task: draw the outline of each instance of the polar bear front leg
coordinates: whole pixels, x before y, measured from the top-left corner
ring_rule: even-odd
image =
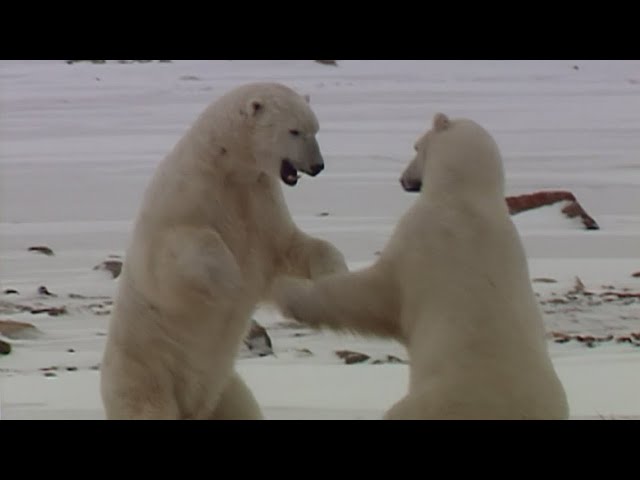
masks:
[[[197,227],[178,227],[165,234],[163,256],[158,257],[154,268],[159,284],[169,287],[168,296],[185,294],[189,296],[196,294],[209,299],[227,299],[241,294],[242,283],[242,274],[234,256],[218,233],[214,229]]]
[[[385,274],[373,267],[364,270],[333,275],[313,280],[284,277],[277,279],[272,290],[272,300],[286,318],[291,318],[315,328],[326,327],[336,330],[356,332],[365,335],[371,335],[404,341],[400,320],[400,308],[396,286]]]
[[[310,279],[316,279],[331,274],[348,272],[348,268],[343,254],[333,245],[329,242],[325,240],[313,237],[297,229],[294,235],[287,253],[287,268],[283,271],[278,273]]]

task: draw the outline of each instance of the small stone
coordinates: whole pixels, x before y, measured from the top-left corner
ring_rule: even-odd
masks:
[[[297,354],[297,356],[304,357],[314,356],[313,355],[313,354],[309,349],[305,348],[301,348],[299,349],[295,349],[295,351]]]
[[[335,351],[335,354],[340,358],[344,360],[345,364],[351,364],[360,363],[364,362],[370,358],[368,355],[362,353],[345,350],[341,350],[339,351]]]
[[[265,328],[258,324],[256,320],[252,318],[250,329],[244,340],[244,344],[249,351],[253,354],[261,357],[274,354],[271,340]]]
[[[79,294],[72,293],[68,294],[68,298],[73,299],[87,299],[87,297],[83,295]]]
[[[28,251],[36,252],[44,254],[49,256],[53,256],[55,254],[54,253],[51,248],[50,248],[46,246],[33,246],[28,248]]]
[[[38,289],[38,294],[41,295],[49,296],[53,296],[55,297],[56,295],[52,293],[48,290],[46,286],[39,286]]]
[[[392,355],[387,355],[386,359],[387,363],[407,364],[408,362],[397,357]]]
[[[66,309],[67,308],[63,306],[61,307],[49,307],[36,309],[32,309],[31,312],[33,314],[46,313],[51,316],[57,316],[61,315],[66,314],[68,313]]]
[[[0,340],[0,354],[3,355],[8,355],[12,350],[11,344],[2,340]]]
[[[118,278],[121,273],[123,262],[119,260],[107,260],[98,265],[94,266],[93,270],[101,270],[110,272],[113,278]]]

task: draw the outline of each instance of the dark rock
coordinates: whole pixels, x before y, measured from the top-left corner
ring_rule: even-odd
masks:
[[[49,256],[53,256],[55,254],[54,253],[51,248],[50,248],[46,246],[33,246],[28,248],[28,251],[31,251],[41,253]]]
[[[345,350],[341,350],[339,351],[335,351],[335,354],[340,358],[344,360],[345,364],[350,364],[361,363],[367,361],[370,357],[367,355],[362,353]]]
[[[7,355],[11,352],[12,348],[10,343],[0,340],[0,355]]]
[[[58,296],[54,294],[49,291],[46,286],[39,286],[38,289],[38,294],[40,295],[51,296],[55,297]]]
[[[304,357],[306,357],[313,356],[313,352],[306,348],[302,348],[300,349],[295,349],[295,351],[297,354],[297,356]]]
[[[60,307],[55,307],[35,308],[30,310],[30,313],[35,314],[46,313],[51,316],[57,316],[61,315],[66,314],[68,313],[66,308],[67,307],[64,306]]]
[[[244,344],[253,355],[262,356],[272,355],[273,353],[272,342],[265,328],[258,324],[253,318],[250,329],[244,340]]]
[[[118,278],[121,273],[123,262],[119,260],[106,260],[98,265],[94,266],[93,270],[101,270],[110,272],[113,278]]]

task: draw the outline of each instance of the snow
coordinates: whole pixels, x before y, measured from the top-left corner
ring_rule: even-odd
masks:
[[[640,331],[640,299],[604,300],[606,290],[640,292],[640,278],[631,277],[640,267],[640,61],[339,61],[338,68],[302,61],[180,61],[140,64],[67,64],[63,61],[0,61],[0,289],[15,288],[19,295],[0,295],[0,318],[31,322],[44,332],[41,338],[13,341],[13,353],[0,358],[0,400],[2,418],[102,418],[98,373],[108,320],[108,299],[69,299],[69,294],[110,298],[118,281],[92,268],[112,254],[122,255],[142,193],[156,165],[211,100],[238,84],[261,80],[279,80],[308,95],[322,125],[319,138],[328,168],[316,178],[303,177],[296,188],[282,187],[295,220],[305,231],[328,239],[344,252],[352,269],[370,264],[385,244],[398,219],[416,197],[401,190],[397,178],[412,155],[413,141],[427,128],[435,111],[474,118],[492,132],[503,151],[509,196],[549,189],[570,190],[602,229],[590,232],[560,213],[560,204],[514,215],[529,258],[531,278],[552,278],[556,283],[535,283],[549,332],[619,336]],[[345,364],[333,353],[341,348],[366,353],[373,360],[392,355],[406,360],[406,351],[394,342],[289,328],[276,313],[260,309],[255,316],[271,336],[276,356],[238,359],[238,368],[270,418],[376,419],[406,392],[407,364]],[[590,418],[640,416],[640,347],[609,341],[590,348],[576,341],[559,344],[549,340],[551,355],[569,395],[572,418]],[[68,307],[68,315],[54,316],[12,310],[6,303]],[[56,253],[53,257],[26,251],[32,245],[48,245]],[[578,276],[592,296],[570,296]],[[39,297],[36,289],[43,284],[58,297]],[[56,366],[55,376],[46,377],[41,369]],[[548,302],[558,297],[567,303]]]

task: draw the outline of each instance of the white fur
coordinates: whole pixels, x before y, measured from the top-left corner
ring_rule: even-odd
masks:
[[[250,324],[250,317],[259,302],[267,298],[273,279],[281,273],[311,279],[327,273],[348,271],[342,254],[326,241],[310,237],[295,226],[286,206],[280,184],[281,160],[286,157],[297,170],[308,171],[324,162],[315,138],[319,123],[304,98],[283,85],[266,83],[245,85],[228,93],[208,107],[159,166],[145,194],[125,260],[110,326],[101,371],[101,391],[108,419],[255,419],[263,417],[255,398],[234,370],[234,359]]]
[[[408,190],[422,189],[418,199],[400,221],[390,241],[375,264],[360,271],[335,275],[315,281],[284,279],[274,287],[277,302],[285,315],[317,327],[322,326],[397,339],[407,345],[410,361],[410,384],[408,394],[385,414],[386,419],[567,419],[568,407],[565,392],[549,357],[542,318],[530,281],[525,253],[519,236],[510,218],[504,198],[502,159],[492,136],[476,123],[465,119],[451,120],[439,113],[434,119],[433,126],[416,144],[416,156],[402,175],[401,184]]]

